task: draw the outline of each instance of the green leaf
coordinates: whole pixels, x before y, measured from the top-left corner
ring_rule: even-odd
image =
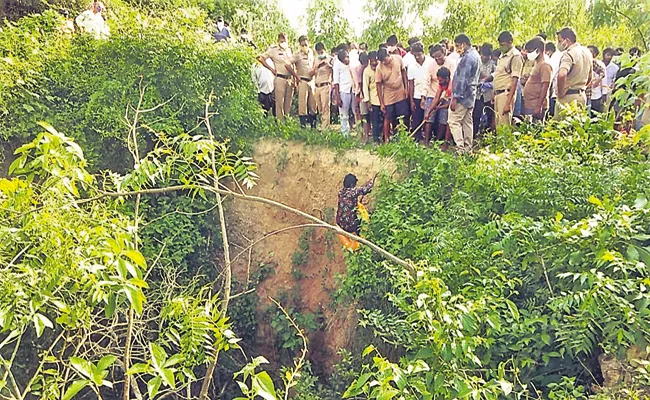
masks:
[[[146,269],[146,262],[144,257],[139,251],[135,250],[126,250],[124,253],[127,257],[131,259],[134,263],[144,269]]]
[[[78,357],[71,357],[70,362],[73,368],[78,372],[91,380],[93,375],[91,364],[87,361]]]
[[[37,336],[38,337],[40,338],[43,333],[45,328],[47,327],[51,329],[53,329],[53,324],[47,317],[42,314],[38,313],[35,313],[33,317],[33,321],[35,325]]]
[[[603,204],[601,200],[595,196],[593,195],[591,195],[588,200],[591,203],[601,208],[603,207]]]
[[[163,369],[159,372],[161,372],[161,376],[165,385],[172,387],[170,388],[175,388],[175,379],[174,374],[172,369]]]
[[[167,354],[162,347],[155,343],[150,343],[150,352],[152,356],[153,366],[158,369],[162,368],[167,358]]]
[[[140,290],[129,286],[124,286],[124,291],[130,303],[133,307],[137,314],[141,315],[143,311],[144,296]]]
[[[630,260],[635,261],[639,260],[639,252],[636,247],[637,246],[632,245],[628,245],[626,252],[627,258]]]
[[[108,355],[101,358],[97,364],[97,368],[100,372],[105,370],[114,363],[117,359],[117,357],[112,355]]]
[[[145,373],[150,371],[150,366],[147,364],[141,363],[137,363],[132,366],[127,372],[127,374],[131,375]]]
[[[544,333],[541,334],[541,339],[544,344],[549,345],[550,343],[550,336],[549,334],[544,332]]]
[[[174,366],[184,361],[185,357],[181,354],[176,354],[172,356],[164,363],[163,367],[165,368],[169,368]]]
[[[634,208],[638,209],[642,209],[645,208],[648,203],[648,200],[644,197],[640,197],[636,199],[634,204]]]
[[[116,297],[115,293],[111,293],[109,297],[108,296],[108,301],[105,307],[105,317],[110,319],[113,315],[115,311],[116,307]]]
[[[147,386],[148,393],[149,395],[149,399],[154,399],[158,392],[161,385],[161,376],[157,376],[148,381]]]
[[[68,388],[65,392],[62,399],[65,400],[70,400],[74,398],[74,396],[89,384],[89,380],[77,380],[79,381],[74,381]]]
[[[362,353],[362,357],[364,357],[366,356],[375,350],[375,347],[372,345],[370,345],[366,347]]]
[[[276,400],[277,398],[273,382],[272,380],[266,371],[263,371],[258,374],[256,374],[253,380],[253,388],[257,388],[257,394],[266,400]]]
[[[513,388],[513,384],[505,380],[499,380],[499,383],[503,392],[505,396],[507,396],[512,392]]]
[[[510,300],[506,299],[505,302],[510,312],[515,320],[518,320],[520,316],[517,306]]]

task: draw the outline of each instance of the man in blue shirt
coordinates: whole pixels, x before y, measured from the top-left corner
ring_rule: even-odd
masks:
[[[453,83],[452,98],[449,109],[448,124],[452,135],[459,153],[471,152],[473,144],[473,110],[475,103],[480,71],[480,57],[478,53],[472,46],[469,38],[466,34],[461,34],[456,37],[455,42],[456,50],[461,56],[453,78]]]

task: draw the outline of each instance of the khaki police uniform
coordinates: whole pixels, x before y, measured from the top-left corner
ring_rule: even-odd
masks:
[[[330,112],[331,86],[333,69],[332,64],[333,60],[329,55],[323,60],[316,58],[314,63],[315,75],[315,100],[318,112],[320,116],[320,124],[322,130],[327,129],[330,125]]]
[[[507,99],[509,94],[509,90],[513,77],[521,78],[524,63],[520,52],[514,47],[507,52],[501,55],[497,63],[493,82],[495,98],[494,99],[495,116],[496,126],[511,125],[512,121],[514,102],[517,93],[513,94],[510,104],[511,111],[505,115],[503,112],[507,104]]]
[[[585,107],[587,102],[586,94],[585,90],[592,75],[593,67],[593,57],[589,49],[577,43],[575,43],[566,49],[561,58],[559,70],[564,69],[568,71],[565,85],[566,93],[558,93],[555,109],[555,119],[561,119],[561,112],[562,108],[571,103],[576,103],[580,106]]]
[[[300,79],[298,89],[298,98],[299,102],[298,107],[298,112],[299,116],[316,115],[316,104],[314,94],[315,87],[313,78],[311,75],[312,68],[314,61],[314,52],[309,48],[306,53],[302,50],[295,54],[293,61],[296,67],[296,71]]]
[[[288,116],[291,109],[291,104],[294,90],[293,77],[286,67],[292,65],[292,53],[288,47],[286,51],[277,45],[270,47],[262,57],[271,59],[275,66],[277,74],[274,81],[276,108],[276,116],[279,120],[283,120]]]

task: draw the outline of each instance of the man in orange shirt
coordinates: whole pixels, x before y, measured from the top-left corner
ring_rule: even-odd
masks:
[[[375,78],[381,110],[385,116],[383,130],[384,142],[388,141],[390,136],[391,126],[394,132],[400,120],[406,119],[409,115],[409,105],[407,100],[408,96],[407,91],[408,83],[407,74],[400,56],[388,54],[387,49],[381,48],[378,53],[378,59],[380,62],[376,70]]]

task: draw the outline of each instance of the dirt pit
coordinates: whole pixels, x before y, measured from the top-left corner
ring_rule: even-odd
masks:
[[[312,312],[325,318],[322,329],[309,334],[309,359],[327,371],[337,361],[336,352],[350,343],[356,326],[355,307],[334,309],[331,295],[336,289],[337,276],[345,274],[346,266],[342,247],[336,235],[323,229],[313,229],[307,238],[306,228],[290,229],[271,236],[257,243],[250,252],[244,249],[271,232],[307,223],[305,219],[280,209],[262,204],[235,200],[229,205],[227,221],[233,256],[243,253],[233,264],[233,276],[240,282],[247,282],[261,265],[272,266],[275,271],[259,284],[256,290],[259,296],[257,342],[260,353],[272,359],[276,356],[273,344],[273,331],[268,323],[263,323],[263,313],[271,304],[267,297],[286,299],[283,306],[294,307],[302,313]],[[389,162],[364,150],[337,152],[327,148],[307,146],[300,143],[263,140],[255,145],[253,157],[258,166],[259,182],[248,194],[272,199],[334,223],[338,192],[347,173],[354,173],[362,185],[380,171],[391,171],[393,167]]]

